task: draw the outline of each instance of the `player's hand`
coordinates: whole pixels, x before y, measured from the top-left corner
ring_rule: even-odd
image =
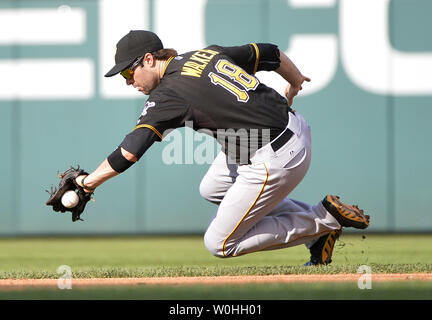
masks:
[[[84,187],[83,183],[82,185],[82,180],[86,177],[88,176],[86,175],[79,175],[75,180],[76,183],[82,187]]]
[[[85,192],[88,193],[92,193],[94,190],[89,189],[84,186],[82,182],[84,181],[82,180],[88,176],[89,175],[82,175],[78,176],[75,180],[76,184],[77,184],[82,187]]]
[[[90,201],[92,193],[87,193],[81,186],[78,182],[79,181],[78,177],[84,177],[88,175],[88,173],[78,167],[76,168],[72,167],[61,174],[57,173],[60,180],[58,187],[51,186],[51,191],[46,191],[51,195],[45,205],[52,206],[54,211],[59,212],[64,212],[68,211],[72,213],[72,221],[82,220],[80,217],[83,212],[88,201]],[[78,198],[78,202],[69,206],[69,204],[63,204],[63,197],[67,191],[71,191],[75,192]]]
[[[300,84],[296,86],[292,86],[291,84],[288,84],[285,90],[285,95],[288,101],[288,106],[292,107],[294,97],[297,95],[300,90],[302,90],[302,85],[304,81],[310,82],[311,80],[310,78],[302,75]]]

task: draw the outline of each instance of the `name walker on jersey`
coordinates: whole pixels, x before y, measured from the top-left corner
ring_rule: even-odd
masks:
[[[203,49],[199,50],[192,54],[188,61],[185,62],[182,68],[181,76],[182,75],[196,77],[200,78],[202,73],[204,69],[207,65],[212,59],[216,55],[220,53],[213,50],[207,49]]]

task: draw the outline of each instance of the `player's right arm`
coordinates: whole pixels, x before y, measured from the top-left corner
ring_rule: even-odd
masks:
[[[310,78],[303,75],[292,61],[285,54],[285,53],[280,50],[280,64],[279,68],[274,70],[279,74],[289,83],[285,90],[285,95],[288,100],[288,106],[291,106],[293,102],[293,98],[297,95],[300,90],[302,90],[302,85],[304,81],[310,82],[311,80]]]
[[[277,46],[269,43],[253,43],[245,45],[228,47],[216,46],[210,46],[221,52],[232,58],[235,63],[247,72],[252,75],[259,71],[274,71],[279,67],[280,63],[279,50]]]

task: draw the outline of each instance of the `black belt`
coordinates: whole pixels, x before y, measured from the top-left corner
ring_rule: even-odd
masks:
[[[290,129],[286,128],[281,135],[278,136],[275,140],[271,142],[271,146],[274,152],[275,152],[288,142],[293,135],[294,134]],[[290,110],[290,112],[295,113]]]
[[[282,134],[277,138],[273,141],[271,143],[272,150],[276,152],[278,150],[284,145],[288,142],[293,135],[293,133],[290,129],[286,128]]]

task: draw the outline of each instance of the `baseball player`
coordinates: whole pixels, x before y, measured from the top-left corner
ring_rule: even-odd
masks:
[[[335,196],[327,195],[314,206],[286,197],[301,182],[309,168],[311,157],[311,138],[310,127],[302,116],[291,108],[294,98],[302,88],[303,83],[310,81],[276,45],[265,43],[253,43],[240,46],[226,47],[215,45],[178,55],[174,49],[164,49],[161,41],[155,33],[134,29],[117,42],[114,67],[104,76],[109,77],[119,74],[125,78],[125,82],[149,97],[135,127],[112,153],[90,174],[82,174],[76,178],[76,183],[89,193],[107,180],[123,172],[139,160],[152,144],[162,140],[169,130],[184,126],[186,121],[192,122],[194,130],[204,129],[220,143],[222,148],[201,182],[200,193],[207,200],[219,206],[205,233],[204,241],[206,248],[216,257],[233,257],[258,251],[278,249],[304,244],[310,249],[311,257],[307,265],[330,264],[335,242],[342,232],[342,227],[367,228],[370,220],[358,207],[344,204]],[[288,82],[284,97],[260,82],[254,73],[264,70],[277,72]]]

